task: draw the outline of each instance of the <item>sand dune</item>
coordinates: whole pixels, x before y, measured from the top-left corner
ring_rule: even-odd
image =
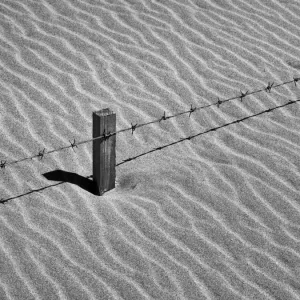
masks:
[[[299,172],[300,164],[299,105],[297,103],[144,156],[117,167],[117,187],[100,198],[75,185],[67,183],[56,185],[41,175],[54,170],[61,170],[89,177],[92,171],[92,144],[83,144],[74,152],[70,149],[52,154],[41,160],[29,160],[0,170],[0,198],[5,199],[20,195],[0,206],[0,299],[196,299],[283,299],[300,299],[300,211]],[[141,1],[69,0],[14,1],[0,0],[0,160],[11,161],[36,154],[43,148],[52,149],[66,145],[70,139],[84,140],[92,137],[92,112],[108,107],[117,113],[117,129],[159,118],[164,112],[168,115],[189,109],[191,105],[199,107],[249,91],[264,88],[271,82],[280,83],[299,76],[300,56],[300,7],[298,1],[145,0]],[[125,132],[117,135],[117,162],[179,139],[250,115],[300,97],[300,86],[292,83],[238,100],[194,112],[189,119],[186,115],[136,129],[135,133]]]

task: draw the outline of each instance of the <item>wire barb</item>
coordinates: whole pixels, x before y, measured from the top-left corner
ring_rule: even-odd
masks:
[[[189,117],[191,116],[191,112],[192,114],[196,109],[196,107],[193,108],[192,104],[191,103],[191,107],[189,111]]]
[[[39,151],[38,156],[39,158],[40,156],[40,160],[42,160],[45,154],[45,147],[43,150]]]
[[[271,91],[271,89],[274,84],[274,81],[272,84],[269,82],[268,81],[268,85],[265,89],[265,91],[270,93]]]
[[[216,104],[219,109],[220,103],[221,105],[223,101],[220,100],[218,96],[217,100],[218,98],[217,104]]]
[[[296,87],[296,83],[300,80],[300,77],[297,78],[293,77],[293,80]]]
[[[181,138],[180,141],[189,140],[191,140],[192,136],[188,136],[190,137]]]
[[[133,125],[131,122],[131,127],[132,133],[132,135],[135,130],[138,124]]]
[[[107,135],[104,128],[103,134],[101,135],[103,135],[103,139],[104,141],[108,139],[111,135],[111,134],[109,131]]]
[[[164,110],[164,114],[159,121],[160,123],[162,120],[166,120],[167,119],[165,113],[165,112]]]
[[[5,168],[7,162],[6,161],[2,161],[1,159],[0,168],[2,168],[0,169]]]
[[[244,94],[241,90],[241,95],[240,98],[242,103],[242,99],[248,94],[248,92],[247,90]]]
[[[123,160],[123,162],[127,162],[132,160],[134,158],[130,158]]]
[[[75,148],[74,150],[75,146],[77,149],[78,147],[76,144],[75,138],[73,144],[69,139],[69,141],[74,152],[75,152]]]

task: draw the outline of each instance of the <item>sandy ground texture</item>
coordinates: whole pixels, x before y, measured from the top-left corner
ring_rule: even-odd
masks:
[[[154,152],[116,167],[116,188],[99,197],[77,184],[49,180],[43,175],[53,172],[86,177],[92,175],[92,142],[53,153],[41,159],[28,160],[0,169],[0,198],[9,200],[0,205],[0,300],[63,299],[77,300],[94,299],[162,299],[281,300],[300,299],[300,122],[299,102]],[[92,112],[108,107],[116,113],[118,130],[160,118],[164,113],[168,116],[195,107],[212,104],[244,93],[264,88],[273,83],[274,88],[204,109],[136,129],[133,134],[129,131],[117,134],[117,163],[155,148],[285,103],[300,98],[300,82],[274,87],[300,75],[300,2],[295,0],[106,0],[0,0],[0,160],[10,162],[34,155],[44,148],[48,151],[67,145],[74,139],[78,142],[92,137]]]

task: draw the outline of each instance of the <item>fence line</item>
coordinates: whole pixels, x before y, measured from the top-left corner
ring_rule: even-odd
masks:
[[[81,141],[76,144],[75,138],[72,143],[69,139],[70,145],[58,148],[45,152],[46,150],[45,148],[36,155],[17,160],[11,162],[3,161],[1,160],[0,164],[0,168],[3,169],[7,166],[19,163],[27,160],[31,160],[38,157],[41,159],[46,155],[66,149],[71,148],[75,151],[74,148],[78,147],[78,145],[84,144],[101,138],[106,139],[112,136],[119,134],[119,133],[131,130],[133,135],[133,133],[137,127],[138,128],[165,120],[173,118],[184,114],[189,113],[189,118],[194,111],[204,109],[215,105],[219,108],[222,103],[236,99],[240,99],[241,101],[247,96],[264,91],[271,93],[271,89],[288,84],[293,83],[296,85],[300,78],[293,77],[293,80],[288,81],[284,82],[274,85],[274,81],[273,83],[268,82],[268,84],[266,87],[259,90],[255,90],[251,92],[247,91],[244,94],[241,90],[241,95],[230,98],[224,100],[220,100],[218,96],[218,101],[215,103],[206,105],[199,107],[192,107],[187,111],[180,112],[176,114],[168,116],[164,115],[159,119],[154,120],[149,122],[133,125],[131,122],[131,127],[119,130],[115,132],[111,133],[107,133],[103,132],[103,135],[98,137],[86,140]]]
[[[133,160],[150,153],[169,147],[169,146],[177,144],[186,140],[190,140],[193,138],[206,134],[210,132],[219,130],[220,129],[236,123],[242,122],[246,120],[272,111],[276,109],[284,107],[288,105],[293,104],[300,101],[300,99],[296,99],[298,100],[290,100],[286,103],[278,106],[273,107],[255,114],[241,118],[231,122],[223,124],[223,125],[209,129],[203,132],[198,133],[181,139],[171,143],[158,147],[146,152],[142,153],[138,155],[124,160],[115,166],[119,166],[123,164]],[[58,185],[64,183],[64,181],[61,181],[61,182],[48,186],[27,192],[27,193],[12,197],[6,199],[2,199],[0,200],[0,204],[4,204],[9,201],[26,195],[46,189],[46,188]],[[88,176],[84,178],[90,178],[94,176],[92,175]]]

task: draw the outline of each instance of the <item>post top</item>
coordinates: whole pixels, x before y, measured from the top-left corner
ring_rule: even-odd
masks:
[[[98,111],[94,111],[93,114],[100,116],[105,116],[115,114],[110,108],[106,108]]]

